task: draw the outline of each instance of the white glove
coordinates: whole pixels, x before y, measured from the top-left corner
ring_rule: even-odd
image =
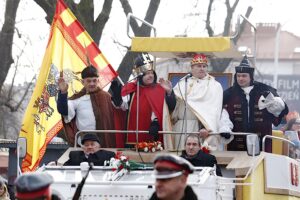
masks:
[[[282,111],[285,107],[285,105],[283,101],[280,97],[273,97],[275,96],[271,93],[270,92],[266,98],[262,95],[259,100],[258,103],[259,110],[266,108],[268,112],[272,114],[276,117],[278,117]]]
[[[274,97],[274,100],[269,107],[267,107],[268,112],[269,112],[275,116],[278,117],[283,110],[284,110],[285,106],[284,102],[283,101],[280,97]]]

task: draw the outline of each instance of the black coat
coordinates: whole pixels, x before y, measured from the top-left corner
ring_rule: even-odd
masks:
[[[196,200],[198,199],[196,194],[194,193],[193,189],[189,186],[188,185],[185,189],[184,193],[184,197],[180,200]],[[149,200],[159,200],[159,199],[156,194],[157,193],[153,193],[153,194]]]
[[[69,160],[64,163],[64,166],[79,166],[81,162],[85,162],[92,163],[96,166],[102,166],[104,165],[104,161],[107,160],[109,161],[112,157],[115,157],[115,153],[110,151],[102,150],[100,150],[93,154],[89,154],[88,159],[85,155],[83,151],[71,151],[69,155]]]
[[[192,164],[197,167],[214,167],[215,164],[216,166],[216,172],[217,176],[222,176],[222,173],[220,168],[217,163],[216,157],[213,155],[205,153],[201,150],[200,149],[196,156],[192,158],[188,158],[185,149],[182,153],[181,157],[185,158],[187,160]]]
[[[266,93],[271,92],[275,96],[279,96],[274,88],[265,84],[255,81],[253,85],[254,86],[249,95],[249,114],[248,111],[248,102],[245,94],[241,87],[236,83],[231,87],[224,91],[223,96],[223,104],[224,108],[228,111],[229,116],[234,126],[232,132],[249,132],[258,134],[261,142],[263,137],[266,135],[272,135],[272,124],[276,126],[279,125],[284,115],[288,114],[288,108],[285,103],[285,108],[277,118],[272,114],[267,111],[267,109],[259,110],[258,105],[259,98]],[[233,140],[227,146],[227,150],[234,151],[246,151],[246,136],[235,136]],[[268,152],[271,152],[271,140],[266,140],[266,148]],[[260,146],[262,147],[261,143]]]

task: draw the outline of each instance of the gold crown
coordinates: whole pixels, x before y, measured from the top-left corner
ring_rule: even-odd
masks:
[[[205,64],[207,65],[208,63],[207,56],[203,54],[195,54],[191,62],[191,65],[198,64]]]

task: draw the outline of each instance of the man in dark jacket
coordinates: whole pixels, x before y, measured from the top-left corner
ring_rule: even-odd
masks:
[[[216,175],[218,176],[222,176],[222,174],[221,170],[217,164],[217,160],[216,160],[215,156],[211,155],[212,154],[204,153],[201,149],[201,144],[199,136],[195,134],[191,134],[187,136],[185,143],[185,149],[182,153],[181,157],[185,158],[187,160],[192,164],[195,166],[202,167],[214,167],[216,164]]]
[[[228,113],[230,119],[234,125],[232,131],[235,132],[249,132],[258,134],[261,142],[264,135],[272,135],[272,124],[276,126],[279,125],[282,119],[288,112],[288,108],[286,104],[279,96],[276,91],[276,89],[263,83],[254,81],[254,68],[250,66],[247,56],[245,56],[239,66],[235,68],[236,72],[234,79],[235,81],[233,86],[224,91],[223,98],[223,106]],[[227,146],[227,150],[236,151],[246,151],[246,136],[235,136],[233,141],[230,142]],[[271,140],[266,140],[266,151],[271,153],[272,149]]]
[[[155,185],[155,191],[149,200],[198,200],[197,196],[191,187],[187,185],[187,179],[189,174],[193,173],[194,167],[186,160],[178,156],[167,154],[161,154],[155,158],[154,162],[155,176],[156,180]]]
[[[71,151],[69,155],[69,160],[64,163],[65,166],[79,166],[81,162],[85,162],[92,163],[97,166],[102,166],[104,165],[104,161],[108,160],[108,162],[111,158],[115,157],[115,153],[113,152],[100,149],[100,142],[98,138],[95,134],[94,134],[89,133],[84,135],[82,140],[81,142],[83,151]]]

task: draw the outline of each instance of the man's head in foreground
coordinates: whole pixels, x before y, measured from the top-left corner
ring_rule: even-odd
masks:
[[[45,173],[39,173],[33,172],[35,173],[30,173],[24,174],[18,177],[15,182],[16,190],[16,198],[19,200],[50,200],[52,195],[50,185],[53,181],[53,179],[49,174]]]
[[[154,161],[154,168],[155,176],[156,180],[155,185],[157,197],[160,199],[180,199],[184,196],[184,192],[187,185],[187,178],[189,174],[193,173],[194,169],[193,165],[183,158],[174,155],[166,154],[161,154],[156,157]]]

